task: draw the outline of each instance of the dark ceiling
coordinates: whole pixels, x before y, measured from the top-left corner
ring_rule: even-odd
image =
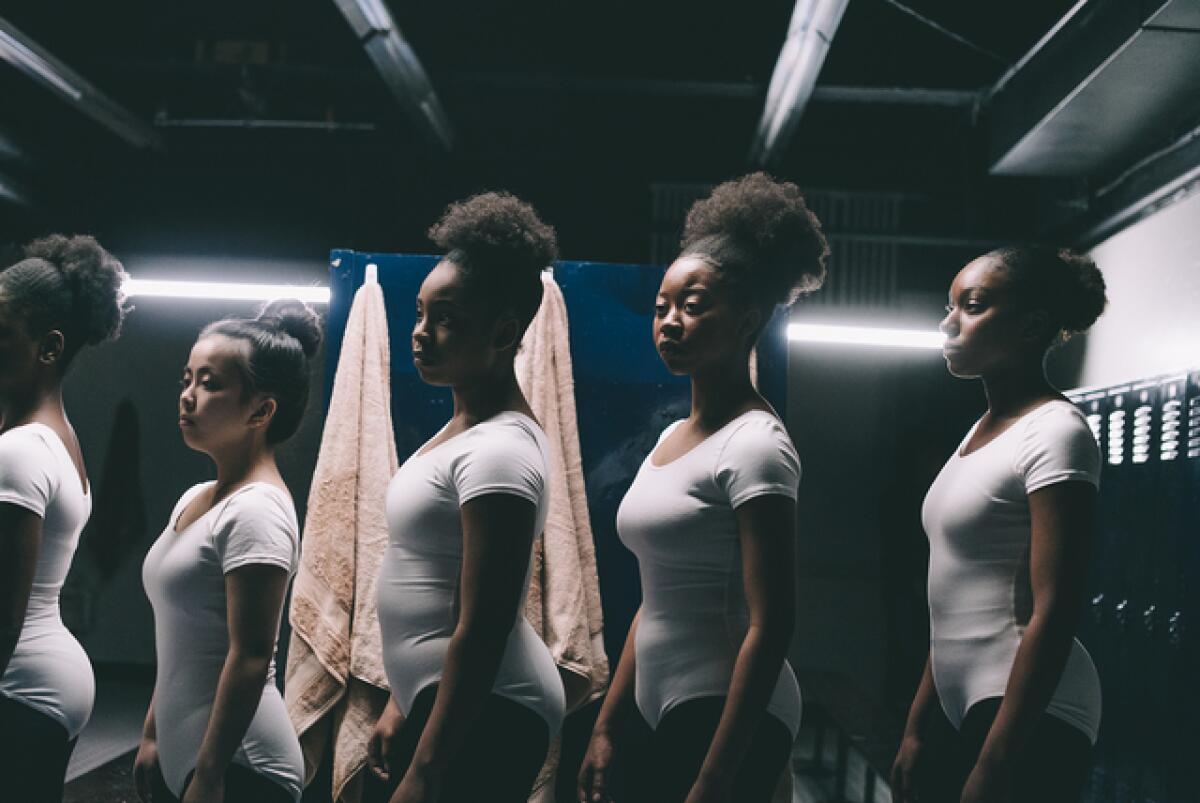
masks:
[[[423,229],[447,201],[482,188],[504,187],[531,198],[560,229],[567,256],[629,260],[646,259],[653,182],[712,182],[748,170],[747,153],[794,4],[789,0],[732,3],[691,0],[581,2],[454,0],[390,4],[394,19],[426,69],[458,139],[447,153],[406,116],[387,90],[333,0],[217,0],[165,3],[158,0],[2,0],[1,16],[159,133],[161,150],[133,148],[19,72],[0,62],[0,138],[16,144],[0,168],[30,203],[0,203],[0,241],[55,227],[111,232],[131,246],[166,247],[173,237],[269,249],[286,240],[298,251],[335,247],[421,249]],[[1073,182],[989,177],[985,135],[971,94],[986,91],[1075,5],[1075,0],[913,0],[904,4],[925,20],[887,0],[852,0],[832,44],[814,97],[774,172],[814,189],[896,193],[922,202],[904,225],[921,236],[967,242],[1036,236],[1044,209],[1072,198]],[[933,100],[904,95],[905,103],[838,92],[848,87],[950,90]]]

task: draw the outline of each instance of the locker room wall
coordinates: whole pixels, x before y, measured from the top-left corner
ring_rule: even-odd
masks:
[[[1200,193],[1159,212],[1096,247],[1092,254],[1105,277],[1111,304],[1080,345],[1067,347],[1051,357],[1050,370],[1063,387],[1089,387],[1109,385],[1200,366]]]
[[[120,339],[80,355],[65,384],[66,406],[81,442],[95,494],[94,512],[85,531],[62,598],[63,618],[79,637],[94,664],[154,664],[153,616],[141,585],[141,563],[147,549],[160,534],[178,497],[189,485],[212,478],[211,462],[182,443],[177,424],[178,378],[194,339],[204,324],[225,316],[253,314],[254,302],[136,298]],[[264,258],[257,254],[133,253],[113,247],[134,276],[222,281],[255,281],[305,284],[323,280],[326,269],[323,254],[311,263],[299,258]],[[279,462],[303,520],[308,481],[318,451],[323,370],[320,354],[314,367],[311,404],[299,431],[278,451]]]

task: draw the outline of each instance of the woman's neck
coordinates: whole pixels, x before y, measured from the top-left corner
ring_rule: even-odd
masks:
[[[454,407],[453,416],[469,426],[492,417],[503,411],[513,409],[524,411],[528,409],[528,404],[518,383],[511,364],[498,372],[468,385],[453,386],[452,390]]]
[[[60,382],[48,387],[36,387],[18,397],[7,399],[0,408],[0,431],[5,431],[11,428],[34,422],[48,423],[56,420],[67,421]]]
[[[1002,418],[1021,413],[1032,401],[1059,394],[1045,376],[1044,368],[1041,362],[1028,361],[982,377],[988,404],[988,411],[994,417]]]
[[[216,488],[219,497],[228,489],[251,481],[275,479],[279,477],[273,447],[267,445],[256,438],[250,442],[236,444],[210,455],[214,461],[217,471]]]
[[[748,357],[745,361],[733,366],[726,365],[691,374],[691,417],[705,427],[718,428],[748,409],[760,406],[765,402],[750,381]]]

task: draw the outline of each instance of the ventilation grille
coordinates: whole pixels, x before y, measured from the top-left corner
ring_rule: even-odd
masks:
[[[899,232],[901,198],[892,194],[806,191],[805,196],[809,206],[821,221],[831,248],[828,277],[822,289],[803,301],[805,306],[865,309],[889,309],[899,306],[899,245],[889,236]],[[711,185],[699,183],[656,183],[651,186],[653,228],[650,256],[656,264],[665,264],[676,257],[686,214],[694,202],[710,193]]]

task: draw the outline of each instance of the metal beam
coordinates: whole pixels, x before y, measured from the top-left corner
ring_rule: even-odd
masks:
[[[1088,212],[1076,226],[1071,238],[1078,247],[1092,247],[1145,218],[1200,191],[1200,127],[1187,134],[1168,147],[1144,159],[1097,193]]]
[[[157,133],[138,118],[101,92],[82,77],[33,41],[5,19],[0,18],[0,60],[6,61],[23,73],[54,92],[71,105],[101,124],[135,147],[160,149],[163,144]]]
[[[454,132],[449,120],[418,57],[400,31],[383,0],[334,0],[390,91],[407,115],[448,151],[454,145]]]
[[[642,97],[687,97],[752,101],[762,100],[766,88],[764,84],[748,81],[690,81],[632,78],[601,78],[540,74],[482,73],[462,73],[449,76],[447,80],[455,88],[490,88],[520,91],[535,91]],[[832,85],[817,85],[811,94],[811,101],[838,104],[904,105],[973,108],[980,101],[981,93],[976,91],[904,87],[879,87]]]
[[[749,154],[749,160],[753,165],[766,166],[776,160],[786,146],[815,88],[818,75],[849,0],[797,0],[784,43],[769,85],[763,114],[757,126]]]

